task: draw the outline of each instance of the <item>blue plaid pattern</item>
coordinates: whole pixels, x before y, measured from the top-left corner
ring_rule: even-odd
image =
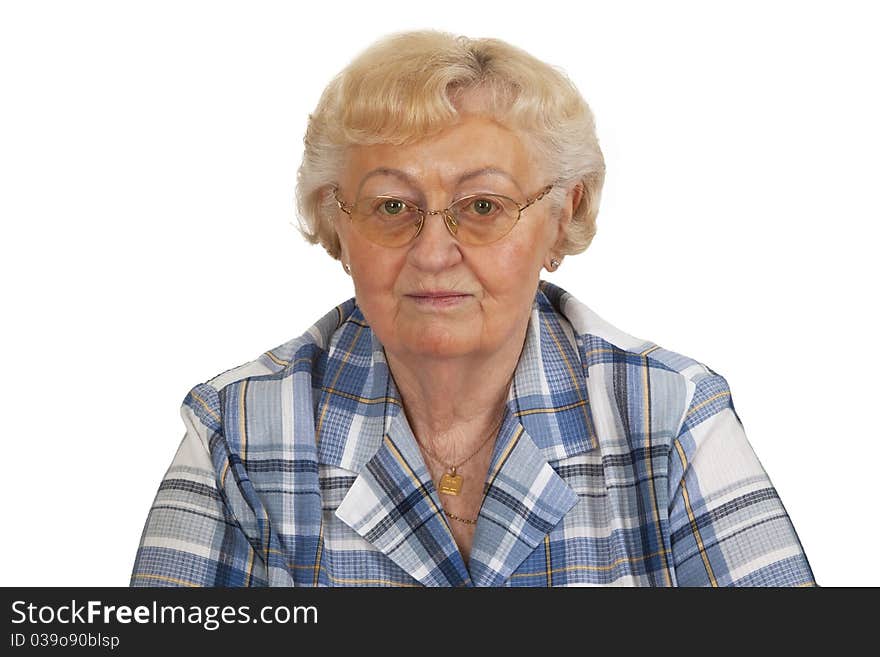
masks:
[[[523,351],[512,382],[504,420],[496,441],[467,566],[456,546],[436,490],[409,425],[382,349],[353,298],[332,310],[303,335],[192,388],[180,408],[186,432],[149,512],[134,564],[130,586],[737,586],[815,586],[813,573],[785,508],[748,442],[724,378],[700,362],[621,332],[562,289],[543,281],[536,292]]]

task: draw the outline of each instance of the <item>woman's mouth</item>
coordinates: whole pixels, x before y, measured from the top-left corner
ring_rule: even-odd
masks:
[[[459,305],[472,295],[454,291],[431,291],[429,292],[420,292],[415,294],[407,295],[410,298],[418,305],[424,307],[450,307]]]

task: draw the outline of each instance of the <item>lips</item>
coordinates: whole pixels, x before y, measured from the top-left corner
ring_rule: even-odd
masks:
[[[469,294],[450,290],[437,290],[439,291],[421,292],[408,295],[418,298],[442,298],[466,296],[470,296]]]
[[[467,303],[467,299],[471,298],[473,295],[454,290],[428,290],[406,295],[416,307],[433,312],[461,307]]]

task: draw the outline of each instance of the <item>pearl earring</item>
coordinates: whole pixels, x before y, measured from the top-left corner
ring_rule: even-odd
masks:
[[[343,262],[342,265],[345,272],[350,275],[351,274],[351,270],[349,265],[347,263]]]
[[[561,263],[558,259],[554,258],[550,261],[551,268],[555,270],[555,269],[559,267]]]

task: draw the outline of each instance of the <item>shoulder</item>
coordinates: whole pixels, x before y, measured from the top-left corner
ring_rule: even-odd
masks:
[[[605,319],[571,293],[542,280],[539,294],[553,310],[567,320],[577,342],[586,378],[595,378],[593,388],[600,387],[612,389],[618,401],[625,395],[630,400],[638,388],[654,385],[650,398],[656,402],[662,401],[674,410],[673,414],[680,412],[679,419],[683,421],[686,410],[696,402],[714,397],[719,399],[730,392],[727,381],[707,364],[685,354],[665,348],[653,341],[632,335]]]
[[[220,411],[220,399],[225,396],[234,388],[240,388],[243,384],[261,382],[267,383],[262,388],[271,387],[298,372],[305,373],[310,377],[318,369],[322,359],[331,348],[337,330],[346,323],[357,319],[352,316],[358,312],[355,299],[350,298],[325,314],[300,335],[261,353],[254,359],[224,370],[195,385],[188,393],[183,404],[189,406],[205,422],[217,417]]]

